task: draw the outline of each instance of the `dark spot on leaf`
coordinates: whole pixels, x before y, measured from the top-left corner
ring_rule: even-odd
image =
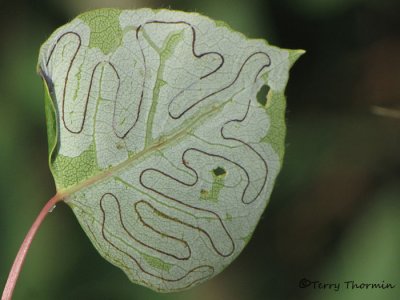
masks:
[[[261,104],[263,106],[265,106],[267,101],[267,96],[270,89],[268,85],[263,85],[259,91],[258,90],[257,97],[257,102]]]
[[[207,197],[208,195],[208,191],[204,189],[201,189],[200,193],[202,197]]]
[[[213,172],[215,176],[222,176],[226,174],[226,170],[225,169],[221,167],[216,167],[218,168],[213,169]]]

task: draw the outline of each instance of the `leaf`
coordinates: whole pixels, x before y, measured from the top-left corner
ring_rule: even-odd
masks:
[[[247,243],[266,205],[282,163],[285,131],[284,116],[285,104],[284,91],[290,67],[303,51],[283,50],[270,46],[264,40],[249,40],[223,23],[214,21],[198,14],[164,10],[128,10],[102,9],[83,14],[54,32],[40,50],[38,69],[45,82],[50,167],[59,193],[73,210],[86,234],[103,257],[123,270],[132,281],[162,292],[182,290],[198,284],[216,275],[234,260]],[[257,100],[257,94],[263,86],[267,87],[267,100]]]

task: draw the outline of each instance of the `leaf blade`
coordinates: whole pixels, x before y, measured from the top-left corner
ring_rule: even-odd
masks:
[[[289,69],[301,52],[277,49],[260,40],[251,40],[225,26],[200,15],[164,10],[153,11],[148,9],[125,11],[105,9],[86,13],[56,31],[42,47],[39,56],[39,67],[54,84],[53,100],[58,118],[58,140],[51,166],[58,190],[73,210],[83,228],[100,254],[106,259],[123,270],[132,281],[165,292],[185,289],[204,281],[222,271],[244,248],[267,203],[283,158],[285,128],[284,121],[284,92]],[[270,88],[266,107],[257,102],[257,91],[265,84]],[[96,18],[113,24],[103,30],[96,30]],[[117,37],[108,38],[111,32],[118,32]],[[115,29],[117,16],[120,28]]]

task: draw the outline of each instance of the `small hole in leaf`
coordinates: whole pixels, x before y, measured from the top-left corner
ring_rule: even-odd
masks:
[[[214,169],[213,172],[215,176],[222,176],[226,174],[226,170],[225,169],[221,167],[218,167]]]
[[[259,91],[258,90],[257,97],[257,102],[261,104],[263,106],[265,106],[267,101],[267,96],[270,89],[268,85],[263,85]]]

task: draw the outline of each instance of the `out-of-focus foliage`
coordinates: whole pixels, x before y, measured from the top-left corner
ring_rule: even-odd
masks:
[[[270,299],[400,299],[399,259],[400,143],[400,120],[371,113],[371,106],[395,108],[400,106],[400,4],[397,0],[304,1],[274,0],[240,1],[236,0],[148,1],[92,1],[66,0],[28,1],[19,0],[0,3],[0,234],[0,284],[4,285],[10,266],[24,235],[44,203],[55,191],[47,164],[47,146],[41,81],[35,72],[39,46],[55,28],[65,23],[81,11],[102,6],[117,6],[122,8],[151,7],[168,7],[200,12],[213,18],[223,20],[251,37],[262,37],[282,47],[307,49],[307,53],[292,70],[287,92],[288,100],[288,130],[286,158],[269,206],[248,247],[228,269],[211,281],[187,292],[168,295],[158,294],[130,283],[122,272],[103,261],[83,234],[70,210],[61,204],[48,217],[33,244],[15,292],[15,299]],[[363,281],[391,282],[398,286],[391,290],[359,291],[298,288],[298,282],[303,277],[324,282]]]

